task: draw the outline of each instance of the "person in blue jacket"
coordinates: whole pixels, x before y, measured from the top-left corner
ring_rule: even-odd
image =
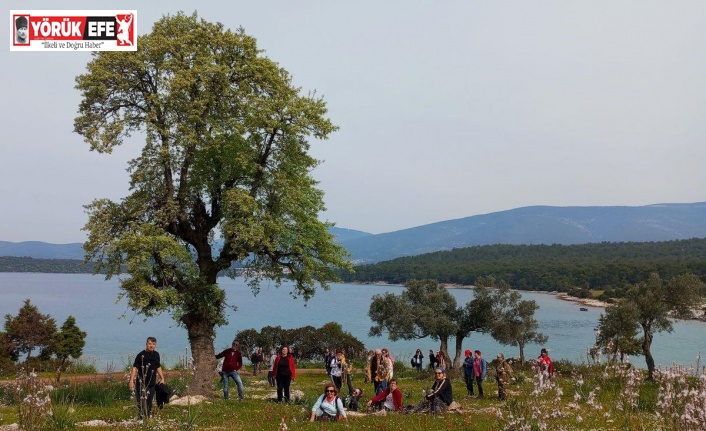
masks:
[[[465,352],[465,358],[463,364],[464,375],[464,379],[466,386],[468,396],[474,396],[474,383],[475,379],[474,372],[474,358],[471,351],[467,349]]]

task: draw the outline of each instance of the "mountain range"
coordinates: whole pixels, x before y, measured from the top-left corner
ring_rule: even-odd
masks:
[[[502,244],[576,244],[603,242],[638,242],[661,241],[695,238],[706,238],[706,202],[658,204],[642,206],[604,206],[580,207],[532,206],[445,221],[387,233],[373,234],[355,230],[334,227],[330,230],[336,236],[336,240],[348,250],[356,264],[377,262],[404,256],[411,256],[437,251],[481,245]],[[83,259],[82,243],[56,244],[34,241],[16,243],[0,241],[0,256],[15,256],[51,259]]]

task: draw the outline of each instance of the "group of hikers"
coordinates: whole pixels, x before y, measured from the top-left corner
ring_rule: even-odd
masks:
[[[430,350],[429,365],[434,371],[434,380],[430,388],[425,391],[423,400],[417,405],[403,406],[403,395],[398,381],[394,376],[394,359],[387,348],[369,351],[366,364],[365,383],[373,383],[373,395],[366,405],[373,414],[385,414],[389,412],[417,412],[442,413],[448,410],[454,402],[452,384],[447,375],[444,358]],[[347,361],[342,350],[331,351],[327,349],[323,353],[326,372],[331,382],[325,385],[324,390],[311,408],[310,421],[346,419],[347,411],[359,411],[364,390],[351,384],[352,364]],[[168,396],[159,356],[155,349],[157,341],[154,337],[148,337],[145,350],[136,355],[129,382],[130,389],[135,391],[138,406],[139,418],[150,415],[154,397]],[[277,354],[273,349],[269,356],[268,381],[271,387],[277,386],[277,402],[290,401],[290,384],[296,377],[296,363],[288,346],[283,346]],[[229,400],[229,380],[233,380],[237,387],[239,400],[243,400],[243,385],[239,372],[244,364],[238,341],[234,340],[230,347],[215,355],[215,359],[223,359],[219,372],[223,386],[224,399]],[[474,396],[477,389],[478,398],[484,398],[483,382],[486,377],[488,365],[480,350],[466,350],[462,369],[468,397]],[[514,378],[512,366],[500,353],[495,364],[495,373],[500,401],[507,398],[506,388]],[[544,347],[536,362],[541,385],[547,385],[554,372],[552,361]],[[411,365],[421,373],[423,358],[422,351],[418,348],[411,360]],[[338,396],[345,382],[349,395],[343,398]],[[253,375],[258,373],[260,361],[254,365]],[[262,348],[254,350],[254,354],[262,354]]]
[[[394,378],[394,359],[387,348],[370,351],[368,355],[365,378],[365,382],[372,383],[374,395],[367,403],[367,407],[375,414],[386,414],[386,412],[419,412],[423,411],[438,413],[446,411],[453,401],[452,386],[443,367],[435,367],[435,379],[430,389],[425,392],[424,400],[418,405],[404,407],[402,400],[403,396],[397,379]],[[364,393],[363,388],[353,388],[351,381],[351,364],[346,362],[345,356],[341,350],[331,351],[327,348],[324,353],[324,365],[332,383],[325,385],[323,392],[312,407],[309,421],[322,420],[336,420],[346,418],[348,412],[353,411],[357,412],[360,408],[360,400]],[[342,399],[338,394],[345,381],[350,395]]]
[[[283,346],[278,354],[274,349],[270,351],[269,357],[267,360],[269,364],[267,375],[269,385],[277,388],[277,400],[289,402],[290,396],[290,388],[291,382],[296,378],[296,362],[288,346]],[[229,379],[233,379],[237,386],[239,400],[243,400],[243,385],[240,377],[239,372],[243,365],[242,355],[239,349],[239,342],[234,340],[230,348],[224,350],[215,356],[216,359],[224,359],[219,372],[223,386],[224,399],[229,400]],[[260,371],[260,364],[264,361],[262,357],[262,348],[256,348],[251,357],[251,362],[253,362],[253,375],[257,375]]]
[[[425,391],[423,400],[416,405],[404,406],[402,391],[397,380],[394,376],[394,360],[387,348],[370,351],[368,355],[365,377],[365,382],[373,384],[373,395],[366,405],[373,414],[385,414],[389,412],[418,412],[443,413],[453,405],[453,390],[451,382],[446,373],[444,356],[439,353],[429,352],[429,367],[434,370],[434,380],[431,388]],[[360,408],[360,399],[364,393],[363,389],[353,387],[351,381],[351,365],[346,362],[343,352],[339,349],[335,353],[326,348],[324,352],[324,365],[332,383],[325,385],[323,392],[312,407],[309,421],[345,419],[349,411],[357,412]],[[466,350],[463,365],[463,374],[468,396],[474,396],[477,388],[478,398],[484,398],[483,382],[486,377],[488,365],[480,350]],[[498,387],[498,399],[505,400],[507,396],[506,388],[514,378],[514,374],[511,363],[500,353],[495,361],[495,374]],[[537,365],[541,384],[547,384],[553,373],[553,365],[547,350],[543,348],[537,360]],[[411,366],[422,372],[424,355],[418,348],[411,360]],[[343,398],[338,396],[345,381],[350,395]]]

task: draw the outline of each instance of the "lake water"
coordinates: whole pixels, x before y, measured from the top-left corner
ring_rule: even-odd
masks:
[[[167,314],[146,320],[128,309],[125,300],[117,301],[119,291],[117,279],[105,280],[100,276],[79,274],[0,273],[0,315],[16,315],[26,297],[42,312],[55,318],[59,327],[70,314],[76,318],[78,326],[87,333],[84,355],[96,359],[101,372],[109,362],[120,369],[129,364],[129,356],[143,349],[145,338],[149,335],[157,337],[159,350],[167,364],[176,364],[181,357],[190,355],[186,331],[180,327]],[[388,292],[401,293],[401,286],[334,284],[328,292],[320,290],[308,303],[291,297],[292,284],[284,284],[277,289],[273,283],[263,283],[259,294],[255,297],[243,280],[223,278],[218,283],[226,290],[228,304],[237,306],[237,310],[228,312],[229,325],[217,329],[216,351],[228,347],[236,332],[250,328],[258,329],[268,325],[294,328],[309,325],[319,327],[330,321],[340,322],[344,329],[362,341],[369,349],[388,347],[395,358],[408,360],[418,347],[426,354],[430,348],[437,351],[439,344],[431,339],[391,342],[386,337],[372,338],[367,335],[372,323],[367,314],[372,295]],[[541,308],[535,313],[542,332],[550,338],[546,345],[554,359],[566,359],[576,362],[586,362],[586,350],[594,343],[594,331],[602,309],[589,307],[589,311],[580,311],[577,304],[561,300],[550,294],[522,292],[523,298],[535,300]],[[706,353],[706,323],[695,321],[677,321],[672,334],[656,334],[652,348],[657,364],[692,364],[700,353]],[[488,358],[502,352],[507,356],[519,356],[517,347],[499,345],[489,335],[472,333],[464,342],[464,349],[480,349]],[[473,299],[473,291],[469,289],[450,289],[460,305]],[[528,359],[537,356],[541,346],[528,345],[525,352]],[[635,364],[644,368],[644,358],[640,356],[630,359]],[[455,343],[450,339],[451,350]]]

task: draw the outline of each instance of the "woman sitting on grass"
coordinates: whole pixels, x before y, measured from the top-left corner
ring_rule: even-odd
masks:
[[[395,411],[402,411],[403,407],[402,402],[402,394],[398,387],[396,378],[389,381],[388,387],[379,394],[374,397],[368,402],[367,406],[375,406],[378,410]]]
[[[314,422],[315,420],[328,421],[334,421],[346,418],[346,413],[344,409],[342,400],[337,395],[337,390],[335,386],[329,383],[325,388],[323,394],[318,398],[311,411],[310,422]]]
[[[363,396],[363,388],[355,388],[349,397],[346,404],[349,411],[353,411],[357,412],[359,409],[360,398]]]
[[[435,371],[435,381],[430,390],[428,390],[425,399],[429,404],[429,411],[432,413],[441,413],[445,412],[453,401],[452,388],[450,380],[446,376],[444,367],[437,367]]]

